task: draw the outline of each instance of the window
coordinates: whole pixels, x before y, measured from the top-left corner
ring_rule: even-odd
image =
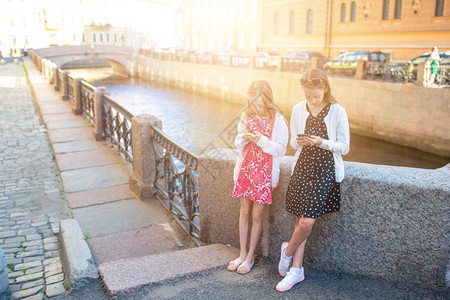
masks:
[[[100,42],[103,42],[103,35],[104,34],[100,33]]]
[[[306,27],[306,34],[312,34],[313,30],[313,12],[310,8],[307,12],[307,16],[306,21],[307,22]]]
[[[96,40],[96,35],[97,34],[93,33],[93,41],[95,44]]]
[[[443,0],[436,0],[435,15],[435,17],[441,17],[443,16],[444,4],[445,1]]]
[[[401,19],[402,4],[402,0],[396,0],[395,2],[395,6],[394,19]]]
[[[292,10],[290,13],[289,20],[289,34],[291,34],[291,35],[295,34],[295,14]]]
[[[388,20],[389,18],[389,0],[384,0],[383,3],[382,20]]]
[[[274,35],[279,35],[279,15],[277,12],[274,16]]]
[[[343,23],[345,22],[346,18],[346,5],[347,4],[343,3],[341,5],[341,15],[340,22]]]
[[[355,22],[356,18],[356,2],[352,2],[351,5],[350,21],[351,22]]]
[[[109,37],[109,33],[107,33],[106,37],[107,39],[108,44],[110,40]]]

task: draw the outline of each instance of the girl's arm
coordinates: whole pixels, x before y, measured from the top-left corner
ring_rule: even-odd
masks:
[[[289,132],[286,124],[283,117],[279,116],[275,122],[273,130],[276,130],[277,134],[277,137],[275,141],[272,141],[268,138],[262,135],[260,139],[256,144],[262,149],[262,151],[273,156],[278,156],[280,157],[285,155],[289,136]]]
[[[348,119],[345,109],[342,106],[338,111],[338,119],[336,131],[336,141],[327,140],[323,139],[323,143],[319,145],[319,147],[333,152],[342,155],[346,155],[349,151],[350,139],[350,135]]]
[[[300,110],[298,106],[292,110],[290,122],[290,134],[291,132],[290,143],[291,147],[296,150],[301,148],[303,147],[298,144],[297,140],[297,134],[301,134],[301,127],[299,123],[300,121]]]
[[[246,123],[245,112],[244,112],[241,117],[239,122],[237,128],[238,133],[235,138],[235,145],[237,149],[242,150],[248,142],[243,139],[243,137],[242,132],[243,134],[246,130]]]

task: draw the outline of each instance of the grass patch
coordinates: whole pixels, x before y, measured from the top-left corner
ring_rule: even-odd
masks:
[[[65,290],[69,290],[70,287],[69,284],[68,284],[65,282],[63,282],[63,287],[64,285]]]
[[[15,265],[13,264],[7,264],[7,266],[10,270],[14,271]]]
[[[84,233],[84,235],[85,239],[86,239],[90,238],[90,234],[88,233]]]

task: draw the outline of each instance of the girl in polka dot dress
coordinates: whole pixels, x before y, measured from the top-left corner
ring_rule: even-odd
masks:
[[[276,111],[271,88],[267,81],[258,80],[251,84],[247,92],[248,105],[245,110],[238,125],[238,133],[234,142],[239,152],[234,171],[235,186],[232,194],[233,198],[240,198],[240,213],[239,224],[240,246],[240,256],[228,264],[228,271],[236,271],[241,274],[247,274],[254,265],[254,254],[261,234],[264,209],[265,205],[272,203],[272,191],[277,185],[279,178],[279,158],[285,155],[289,134],[284,117]],[[250,215],[252,219],[252,225],[249,248],[247,252],[247,243]]]
[[[278,268],[279,274],[284,277],[275,288],[279,291],[286,291],[304,279],[302,263],[306,241],[311,232],[316,219],[327,213],[340,211],[340,183],[344,177],[344,168],[342,156],[348,153],[350,137],[348,119],[345,109],[337,103],[332,95],[328,79],[324,71],[319,69],[308,69],[300,81],[306,100],[299,103],[293,107],[290,124],[291,136],[290,143],[293,148],[297,150],[295,156],[296,160],[290,180],[286,197],[286,210],[297,216],[294,231],[289,242],[284,242],[281,246],[281,256]]]

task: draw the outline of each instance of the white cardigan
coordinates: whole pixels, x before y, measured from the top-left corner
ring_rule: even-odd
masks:
[[[343,160],[341,155],[345,155],[349,152],[350,142],[350,135],[348,119],[346,112],[343,106],[336,103],[331,105],[328,115],[324,119],[328,134],[328,140],[323,139],[323,143],[319,147],[327,150],[332,151],[335,165],[335,178],[337,182],[341,182],[344,178],[344,167]],[[296,141],[297,135],[298,134],[304,133],[307,118],[309,114],[306,108],[306,100],[296,104],[293,108],[290,123],[290,128],[291,134],[290,145],[296,150],[294,163],[292,167],[292,171],[294,170],[295,164],[300,155],[302,148]]]
[[[286,152],[286,149],[289,137],[289,131],[283,116],[281,114],[277,113],[275,117],[271,139],[261,135],[261,137],[257,144],[262,150],[265,153],[272,155],[272,187],[275,188],[279,182],[280,166],[280,157],[284,156]],[[241,116],[241,120],[238,125],[237,129],[238,133],[235,139],[235,145],[239,151],[234,170],[234,180],[235,182],[238,178],[241,163],[243,158],[243,150],[248,142],[244,141],[242,133],[246,131],[246,122]]]

